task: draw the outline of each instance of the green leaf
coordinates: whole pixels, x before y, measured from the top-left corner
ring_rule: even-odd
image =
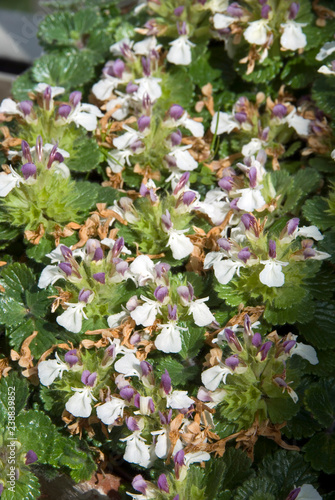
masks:
[[[298,413],[299,409],[299,405],[293,402],[292,398],[270,398],[266,401],[267,405],[267,408],[271,422],[275,424],[277,423],[281,423],[290,419]]]
[[[335,394],[334,379],[330,379],[326,380],[324,379],[319,382],[311,385],[305,392],[305,402],[307,409],[311,412],[313,416],[323,427],[327,427],[331,426],[335,418]]]
[[[288,438],[300,439],[312,436],[316,431],[320,430],[321,426],[312,417],[305,409],[301,409],[298,414],[288,421],[283,431]]]
[[[1,500],[36,500],[40,495],[40,487],[39,482],[36,476],[30,471],[26,469],[21,473],[19,478],[15,482],[15,490],[13,491],[5,488],[1,496]]]
[[[30,99],[28,93],[32,91],[36,85],[36,83],[32,77],[30,68],[28,71],[17,77],[13,83],[11,91],[14,99],[18,101]]]
[[[305,459],[309,461],[314,469],[319,471],[323,471],[328,474],[332,474],[335,473],[335,433],[316,433],[311,439],[303,448],[303,450],[305,453]]]
[[[327,201],[322,198],[318,197],[314,197],[311,199],[307,200],[303,207],[303,214],[312,224],[316,225],[319,229],[324,230],[335,226],[335,217],[327,213],[328,209],[329,209]]]
[[[169,373],[173,386],[179,386],[184,385],[195,380],[200,374],[200,366],[188,366],[179,362],[171,356],[165,356],[161,359],[155,364],[155,368],[159,374],[163,374],[166,369]]]
[[[317,76],[314,82],[312,90],[312,97],[318,107],[326,113],[330,115],[334,118],[335,116],[335,85],[334,78],[327,76],[321,75],[323,76]]]
[[[234,496],[234,500],[277,500],[276,493],[276,487],[275,483],[271,481],[268,477],[257,477],[248,480],[241,486],[237,489]]]
[[[251,467],[252,463],[246,453],[239,449],[232,448],[228,448],[224,455],[222,459],[225,463],[225,476],[223,481],[222,486],[225,489],[233,490],[244,481],[250,478],[254,473]]]
[[[3,414],[4,418],[8,413],[8,405],[9,401],[8,396],[11,395],[14,397],[15,406],[15,410],[16,416],[25,407],[29,394],[28,384],[25,378],[21,377],[18,373],[11,369],[7,377],[2,377],[0,381],[0,415]]]
[[[86,134],[82,133],[73,143],[72,148],[73,150],[67,162],[68,169],[79,172],[90,172],[94,170],[98,165],[100,160],[100,151],[98,146],[95,140],[88,138]]]
[[[335,332],[334,328],[335,318],[335,304],[331,302],[317,302],[313,319],[314,320],[308,323],[299,325],[299,332],[305,337],[306,341],[320,349],[324,349],[335,348]]]
[[[204,329],[199,327],[193,326],[189,326],[187,330],[181,332],[182,348],[179,353],[184,359],[188,359],[192,358],[196,356],[203,345],[204,341]],[[186,324],[181,323],[182,327],[186,327]]]
[[[10,265],[5,267],[1,272],[1,283],[5,290],[5,296],[20,300],[22,295],[26,289],[32,285],[35,281],[34,276],[32,272],[25,264],[14,263]]]

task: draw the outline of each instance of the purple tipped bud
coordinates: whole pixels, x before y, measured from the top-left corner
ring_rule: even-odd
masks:
[[[170,139],[173,146],[179,146],[182,140],[182,135],[179,129],[175,130],[170,136]]]
[[[159,476],[157,483],[158,488],[162,491],[169,493],[169,488],[166,476],[164,473]]]
[[[115,242],[112,249],[112,257],[114,258],[119,256],[124,246],[124,239],[123,237],[119,237]]]
[[[152,111],[151,110],[152,103],[150,97],[148,93],[145,93],[142,99],[142,105],[143,109],[147,111],[148,112]]]
[[[32,160],[30,148],[28,143],[24,140],[22,140],[21,145],[22,154],[25,159],[30,163],[32,163]]]
[[[300,486],[299,488],[296,488],[290,492],[286,499],[287,500],[296,500],[301,490]]]
[[[287,341],[283,343],[284,351],[285,353],[289,353],[290,350],[296,345],[296,341],[294,340],[291,340]]]
[[[129,341],[131,345],[134,345],[138,343],[139,341],[140,343],[141,338],[140,334],[138,332],[134,332],[134,334],[130,337]]]
[[[127,418],[126,419],[126,424],[129,430],[131,430],[133,432],[140,429],[135,418],[133,417],[129,417]]]
[[[178,34],[182,36],[187,34],[187,28],[186,23],[184,20],[181,24],[178,22],[177,21],[177,26]]]
[[[289,236],[293,234],[298,227],[299,225],[300,219],[298,218],[291,218],[287,223],[287,233]]]
[[[138,474],[140,475],[135,476],[132,482],[132,485],[135,490],[141,492],[144,496],[146,493],[147,487],[147,483],[142,476],[142,475]]]
[[[25,460],[25,465],[29,465],[37,461],[38,460],[38,456],[37,455],[33,450],[29,450],[26,455]]]
[[[93,274],[93,278],[98,282],[102,284],[105,284],[105,273],[103,272],[99,272],[101,273],[97,273]]]
[[[260,5],[262,5],[262,6],[266,4],[267,2],[267,0],[258,0]]]
[[[217,240],[217,245],[218,243],[219,247],[228,252],[231,248],[231,243],[225,238],[221,238]]]
[[[178,17],[180,17],[182,14],[185,8],[184,6],[180,6],[174,9],[174,15]]]
[[[180,497],[178,493],[173,499],[174,500],[180,500]]]
[[[94,253],[93,259],[91,260],[95,261],[99,261],[103,259],[104,255],[103,251],[101,247],[97,247]]]
[[[140,363],[140,367],[142,372],[142,376],[146,377],[151,373],[153,372],[153,368],[151,364],[149,362],[145,361],[141,361]]]
[[[266,341],[261,347],[259,351],[260,354],[261,352],[261,361],[264,361],[266,358],[268,353],[272,346],[272,342],[270,341]]]
[[[251,167],[249,171],[249,176],[250,186],[251,188],[255,188],[257,185],[257,171],[256,167]]]
[[[254,224],[256,220],[254,216],[250,214],[243,214],[241,218],[241,221],[244,225],[247,230],[250,229],[251,226],[254,225]]]
[[[86,253],[89,254],[94,254],[96,250],[96,249],[101,247],[100,242],[99,240],[91,238],[92,239],[88,239],[86,243]]]
[[[261,140],[266,141],[267,141],[270,129],[271,128],[267,127],[262,131],[261,136]]]
[[[127,94],[131,94],[137,91],[139,87],[138,85],[132,82],[129,82],[126,87],[126,92]]]
[[[181,298],[185,300],[187,302],[189,302],[191,299],[189,290],[187,286],[180,286],[177,288],[177,292]]]
[[[232,348],[235,347],[238,351],[242,351],[242,347],[233,330],[226,328],[224,331],[225,337],[228,343]]]
[[[269,257],[274,259],[275,257],[276,259],[276,245],[275,241],[271,240],[269,240]]]
[[[79,360],[79,359],[77,355],[77,350],[75,349],[73,349],[67,352],[66,353],[64,357],[65,361],[65,362],[69,364],[71,369]]]
[[[120,59],[116,59],[116,60],[113,65],[113,70],[114,76],[118,78],[122,78],[123,73],[125,69],[125,65],[123,61]]]
[[[142,181],[139,192],[141,196],[145,197],[150,192],[149,190],[143,182]]]
[[[136,153],[137,149],[141,149],[144,145],[142,141],[139,139],[135,140],[130,146],[131,150],[135,153]]]
[[[260,333],[258,332],[257,332],[253,335],[252,339],[252,342],[253,346],[258,347],[260,347],[262,343],[262,338]]]
[[[166,213],[161,216],[161,219],[163,224],[167,230],[171,229],[173,226],[171,219],[171,216],[168,210],[166,210]]]
[[[152,414],[153,413],[155,412],[155,406],[153,400],[150,398],[148,405],[149,408]]]
[[[316,253],[316,251],[312,248],[305,248],[303,252],[304,259],[306,259],[315,257]]]
[[[43,141],[41,136],[38,136],[36,140],[36,148],[35,148],[37,155],[39,161],[42,162],[43,158]]]
[[[29,100],[24,100],[19,103],[19,107],[22,112],[25,116],[28,116],[30,114],[33,107],[33,102]]]
[[[59,106],[58,111],[58,115],[66,119],[68,117],[72,110],[72,108],[71,106],[66,104],[63,104]]]
[[[245,314],[244,321],[244,331],[247,336],[251,336],[252,335],[251,324],[250,318],[248,314]]]
[[[275,105],[272,110],[273,115],[281,119],[285,117],[287,113],[287,109],[285,105],[279,103]]]
[[[181,106],[177,104],[173,104],[170,108],[169,110],[169,114],[172,119],[177,120],[181,118],[184,113],[184,108]]]
[[[169,264],[165,263],[159,263],[155,265],[155,270],[158,278],[160,278],[169,271],[171,267]]]
[[[146,128],[150,127],[150,121],[151,121],[149,116],[143,115],[138,119],[138,128],[140,132],[143,132]]]
[[[63,262],[59,264],[59,268],[68,276],[70,276],[72,273],[72,265],[68,262]]]
[[[60,152],[56,151],[56,153],[54,155],[54,160],[52,161],[57,162],[59,162],[60,163],[64,161],[64,157],[63,156]]]
[[[145,57],[142,57],[141,61],[142,63],[143,73],[144,71],[145,76],[150,76],[151,72],[151,68],[150,59]]]
[[[44,103],[45,105],[45,109],[48,110],[50,109],[50,103],[52,98],[52,94],[51,87],[49,86],[47,86],[43,94]]]
[[[87,303],[89,298],[91,294],[91,291],[83,288],[79,293],[78,297],[78,301]]]
[[[221,178],[219,182],[218,183],[219,187],[224,190],[229,191],[232,189],[234,182],[232,177],[227,176],[222,178]]]
[[[193,203],[196,198],[196,193],[191,191],[185,191],[183,194],[182,200],[185,205],[189,206]]]
[[[247,114],[244,112],[238,112],[234,114],[234,118],[240,123],[244,123],[247,119]]]
[[[280,377],[276,377],[273,379],[276,384],[280,387],[288,388],[286,387],[288,387],[286,382]]]
[[[268,19],[270,11],[272,10],[270,6],[266,4],[264,5],[263,6],[261,10],[261,15],[263,19]]]
[[[243,10],[241,6],[236,2],[233,2],[232,4],[227,7],[226,11],[228,15],[228,16],[235,17],[242,17],[243,15]]]
[[[97,377],[97,372],[95,372],[91,373],[87,378],[87,382],[86,385],[91,386],[89,387],[93,387]]]
[[[136,393],[134,397],[133,403],[136,408],[140,408],[140,400],[141,398],[139,393]]]
[[[239,253],[238,251],[238,258],[244,262],[245,264],[247,261],[251,256],[251,252],[250,252],[248,247],[244,247]]]
[[[25,179],[27,179],[35,175],[37,171],[37,168],[35,164],[33,163],[25,163],[21,168],[22,173]]]
[[[77,107],[77,105],[81,102],[82,96],[82,92],[78,91],[74,91],[70,93],[69,100],[73,107]]]
[[[131,311],[135,310],[139,303],[138,304],[138,299],[136,295],[134,295],[127,301],[126,306],[127,310],[131,312]]]
[[[185,172],[181,177],[174,190],[173,194],[176,195],[188,182],[190,177],[190,173],[189,172]]]
[[[171,306],[169,303],[168,305],[168,319],[171,321],[176,321],[177,319],[177,305]]]
[[[162,374],[161,381],[161,385],[163,389],[166,394],[170,394],[171,390],[172,390],[171,379],[167,370],[166,369],[164,374]]]
[[[125,386],[127,387],[123,387],[120,391],[120,396],[124,399],[128,401],[130,401],[133,397],[135,393],[135,390],[130,386]]]
[[[257,153],[256,160],[264,166],[266,162],[267,158],[267,154],[266,154],[265,150],[262,149]]]
[[[4,487],[3,483],[0,483],[0,498],[4,490]]]
[[[81,378],[81,382],[86,385],[87,385],[88,379],[88,378],[91,374],[89,370],[84,370],[82,373]]]
[[[123,277],[126,271],[127,271],[129,266],[127,262],[122,260],[121,260],[115,265],[116,272],[120,273]]]
[[[235,369],[239,364],[239,359],[234,355],[229,357],[225,360],[225,365],[230,368],[230,369],[235,370]]]
[[[298,13],[300,8],[300,4],[297,2],[292,2],[290,6],[289,13],[289,19],[291,20],[295,19]]]
[[[155,289],[154,294],[155,298],[160,302],[163,303],[165,299],[169,294],[169,290],[166,286],[160,285]]]
[[[175,464],[179,464],[177,465],[182,466],[184,465],[184,460],[185,454],[184,450],[180,450],[175,454],[174,459]]]
[[[60,248],[62,254],[65,259],[70,259],[68,258],[72,257],[72,253],[71,249],[64,245],[61,245]]]

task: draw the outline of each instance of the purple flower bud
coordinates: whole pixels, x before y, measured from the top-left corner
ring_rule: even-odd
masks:
[[[64,245],[61,245],[60,248],[62,254],[65,259],[70,259],[68,258],[72,257],[72,253],[71,249]]]
[[[312,258],[316,255],[316,251],[312,248],[310,247],[308,247],[304,249],[303,253],[304,259]]]
[[[275,241],[271,240],[269,240],[269,257],[273,259],[276,258],[276,245]]]
[[[134,295],[127,301],[126,306],[127,310],[131,312],[131,311],[135,310],[138,305],[138,299],[136,295]]]
[[[238,112],[234,114],[234,118],[240,123],[244,123],[247,119],[247,114],[244,112]]]
[[[126,424],[129,430],[131,430],[133,432],[140,429],[135,418],[133,417],[129,417],[127,418],[126,419]]]
[[[123,277],[126,271],[127,271],[129,266],[127,262],[122,260],[121,260],[115,265],[116,272],[120,273]]]
[[[234,182],[232,177],[227,176],[222,178],[221,178],[219,182],[218,183],[219,187],[224,190],[229,191],[232,189]]]
[[[142,181],[140,188],[140,192],[139,190],[140,195],[144,197],[148,195],[146,194],[149,194],[149,190],[143,182]]]
[[[139,131],[142,132],[147,128],[150,127],[150,122],[151,120],[149,116],[143,115],[141,116],[140,116],[137,122]]]
[[[217,245],[218,243],[219,247],[228,252],[231,248],[231,243],[225,238],[221,238],[217,240]]]
[[[296,499],[298,496],[301,490],[300,486],[299,488],[296,488],[290,492],[286,499],[287,500],[296,500]]]
[[[192,191],[185,191],[183,194],[182,199],[183,203],[188,206],[189,206],[193,203],[196,198],[196,193]]]
[[[151,373],[153,372],[153,368],[151,364],[149,362],[145,361],[141,361],[140,363],[140,367],[142,372],[142,376],[145,377],[146,377]]]
[[[148,405],[149,408],[152,414],[153,413],[155,412],[155,406],[153,400],[150,398]]]
[[[3,483],[0,483],[0,498],[4,490],[4,487]]]
[[[77,105],[81,102],[82,96],[82,92],[78,91],[74,91],[70,93],[69,100],[73,107],[77,107]]]
[[[236,2],[233,2],[232,4],[227,7],[226,11],[228,15],[228,16],[235,17],[242,17],[243,15],[243,10],[241,6]]]
[[[233,330],[226,328],[224,331],[225,337],[229,345],[230,343],[232,348],[233,345],[238,351],[242,351],[242,347]]]
[[[267,154],[266,154],[265,150],[262,149],[257,153],[256,160],[264,166],[266,162],[267,158]]]
[[[246,247],[239,251],[237,257],[245,263],[247,262],[247,261],[251,256],[251,252],[250,252],[248,247]]]
[[[29,100],[24,100],[19,103],[19,107],[23,114],[26,116],[30,114],[33,107],[33,102]]]
[[[29,465],[37,461],[38,460],[38,456],[37,455],[33,450],[29,450],[26,455],[25,460],[25,465]]]
[[[97,372],[94,372],[92,373],[88,376],[86,385],[91,386],[89,387],[93,387],[97,377]]]
[[[138,332],[134,332],[134,334],[132,334],[129,340],[130,344],[133,345],[138,344],[136,343],[140,342],[141,338],[140,334]]]
[[[51,87],[49,86],[47,86],[43,94],[43,98],[46,111],[50,109],[50,103],[52,98],[52,94]]]
[[[288,387],[286,382],[280,377],[276,377],[273,379],[276,384],[280,387],[288,388],[286,387]]]
[[[178,128],[177,130],[173,132],[170,136],[170,139],[173,146],[179,146],[182,140],[182,134]],[[188,174],[190,173],[188,172],[187,172]]]
[[[66,119],[68,117],[72,110],[72,108],[70,105],[66,104],[63,104],[59,106],[58,111],[58,115]]]
[[[88,379],[88,378],[91,374],[92,373],[88,370],[84,370],[82,373],[81,378],[81,382],[86,385],[87,385]]]
[[[155,270],[158,278],[160,278],[169,271],[171,267],[169,264],[165,263],[159,263],[155,265]]]
[[[183,449],[181,450],[180,450],[175,454],[174,459],[175,464],[179,464],[177,465],[182,466],[184,465],[184,461],[185,453]]]
[[[170,394],[171,390],[172,390],[171,379],[167,370],[165,370],[165,372],[161,377],[161,386],[166,394]]]
[[[58,162],[60,163],[64,161],[64,159],[63,155],[59,152],[57,150],[54,156],[54,162]]]
[[[173,193],[175,196],[188,182],[190,177],[190,173],[189,172],[185,172],[181,177],[174,190]]]
[[[268,19],[269,15],[269,13],[272,9],[271,8],[268,4],[267,4],[263,5],[263,6],[261,10],[261,15],[263,19]]]
[[[178,17],[180,17],[182,14],[185,8],[184,6],[180,6],[174,9],[174,15]]]
[[[41,136],[38,136],[36,140],[36,146],[35,148],[37,155],[39,161],[42,162],[43,158],[43,141]]]
[[[27,179],[35,175],[37,171],[37,168],[35,164],[33,163],[26,163],[21,167],[21,171],[25,179]]]
[[[286,341],[283,343],[284,351],[285,353],[289,353],[290,350],[296,345],[296,341],[294,340],[288,340],[290,341]]]
[[[142,99],[142,106],[145,111],[149,112],[151,111],[152,103],[150,97],[148,93],[145,93]]]
[[[126,87],[126,92],[127,94],[131,94],[137,91],[139,87],[138,85],[132,82],[129,82]]]
[[[121,79],[124,71],[125,70],[125,66],[124,62],[120,59],[116,59],[113,65],[113,70],[114,76]]]
[[[163,425],[167,425],[167,422],[166,417],[162,412],[158,411],[159,416],[161,424]]]
[[[260,5],[262,5],[262,6],[266,4],[267,2],[267,0],[258,0]]]
[[[244,329],[245,335],[250,336],[252,335],[251,324],[250,318],[248,314],[245,314],[244,321]]]
[[[140,394],[138,393],[136,393],[134,397],[134,399],[133,403],[136,408],[140,408]]]
[[[177,104],[173,104],[170,108],[169,110],[169,114],[172,119],[177,120],[181,118],[184,113],[184,108],[181,106]]]
[[[151,72],[151,66],[150,59],[145,57],[141,57],[143,58],[141,59],[143,71],[145,76],[150,76]]]
[[[257,185],[257,171],[256,167],[251,167],[249,171],[249,176],[250,186],[251,188],[255,188]]]
[[[172,305],[168,304],[168,319],[171,321],[176,321],[177,319],[177,305],[170,306]]]
[[[100,241],[96,239],[91,238],[87,240],[86,245],[86,252],[89,256],[89,254],[94,254],[96,250],[96,249],[101,247],[100,242]]]
[[[297,2],[292,2],[290,6],[289,13],[289,18],[290,20],[294,20],[296,17],[298,13],[300,8],[300,4]]]
[[[271,128],[267,127],[262,131],[261,136],[261,140],[266,141],[267,141],[270,129]]]
[[[92,260],[95,261],[99,261],[103,259],[104,255],[103,251],[101,247],[97,247],[94,253],[94,255]]]
[[[203,387],[200,387],[198,391],[197,398],[198,399],[203,402],[211,402],[212,400],[211,396],[210,395],[208,390]]]
[[[169,488],[166,476],[163,472],[159,477],[157,481],[157,485],[160,490],[165,492],[168,493],[169,493]]]
[[[180,495],[178,494],[172,499],[175,500],[180,500]],[[202,3],[200,0],[199,1],[199,3]]]
[[[161,216],[161,218],[162,222],[167,230],[171,229],[173,226],[171,219],[171,216],[168,210],[166,210],[166,213]]]
[[[261,353],[261,361],[264,361],[266,358],[268,353],[272,346],[272,342],[270,341],[266,341],[261,347],[258,352]]]
[[[256,221],[255,217],[253,215],[249,214],[243,214],[241,218],[241,221],[244,225],[247,230],[250,229],[250,226],[254,225],[254,224]]]
[[[25,159],[30,163],[32,163],[32,160],[30,148],[29,144],[24,140],[22,140],[21,145],[22,154]]]
[[[133,397],[135,393],[135,390],[130,386],[125,386],[127,387],[123,387],[120,391],[120,396],[124,399],[128,401],[130,401]]]
[[[77,350],[75,349],[73,349],[67,352],[66,352],[64,357],[66,364],[67,362],[70,366],[71,369],[79,360],[78,356],[77,355]]]
[[[135,153],[136,153],[137,149],[141,149],[144,145],[142,141],[140,139],[136,139],[130,146],[131,150]]]
[[[124,246],[124,239],[123,237],[119,237],[115,242],[112,249],[112,257],[114,258],[119,256]]]
[[[139,475],[135,476],[132,482],[132,485],[135,490],[140,492],[145,495],[146,493],[147,487],[147,483],[144,479],[140,473]]]
[[[165,299],[169,294],[169,290],[166,286],[160,285],[155,289],[154,294],[155,298],[160,302],[163,303]]]
[[[189,288],[186,286],[180,286],[177,288],[177,292],[181,298],[188,302],[192,300],[190,294]]]
[[[279,103],[275,105],[272,110],[273,115],[281,119],[282,119],[286,116],[287,112],[287,109],[285,105]]]
[[[298,218],[293,218],[288,221],[286,226],[287,230],[287,233],[289,236],[293,234],[298,227],[299,225],[300,219]]]
[[[49,155],[48,164],[47,163],[47,168],[50,169],[52,165],[55,160],[56,154],[57,154],[57,150],[58,144],[54,145]]]
[[[68,276],[70,276],[72,273],[72,265],[68,262],[63,262],[59,264],[59,268]]]
[[[102,284],[105,284],[105,274],[104,272],[101,272],[93,274],[93,278],[98,282]]]
[[[82,289],[81,289],[78,296],[78,300],[81,302],[83,302],[87,303],[89,298],[91,294],[91,291],[84,288]]]
[[[234,355],[233,355],[229,357],[225,360],[225,365],[230,368],[230,369],[235,370],[235,369],[239,364],[239,359]]]
[[[257,332],[253,335],[252,339],[252,342],[253,346],[258,347],[260,347],[262,343],[262,338],[260,333],[258,332]]]
[[[177,27],[178,33],[181,37],[182,36],[187,34],[187,28],[186,23],[184,20],[181,25],[179,24],[181,23],[177,22]]]

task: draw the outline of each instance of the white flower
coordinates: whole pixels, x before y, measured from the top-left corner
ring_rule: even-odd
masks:
[[[198,7],[200,9],[210,9],[212,13],[221,12],[225,11],[227,9],[228,5],[228,0],[208,0],[210,1],[205,2],[203,6],[201,3]]]
[[[295,109],[287,116],[285,121],[287,122],[288,126],[294,128],[297,133],[301,136],[307,136],[309,133],[309,126],[311,122],[311,120],[303,118],[303,117],[298,115],[296,110]]]
[[[301,490],[296,498],[296,500],[322,500],[322,498],[315,488],[311,485],[309,484],[305,484],[301,486]]]
[[[227,215],[230,209],[230,204],[225,193],[219,188],[212,189],[206,193],[205,201],[197,203],[197,209],[202,212],[206,214],[211,220],[214,225],[220,225],[223,221]]]
[[[182,126],[189,130],[195,138],[196,137],[203,137],[204,133],[204,127],[201,123],[189,118],[187,112],[185,112],[181,117],[181,118],[176,120],[174,119],[168,119],[163,122],[163,126],[173,128],[177,127]]]
[[[90,104],[83,103],[79,103],[70,113],[66,119],[63,118],[61,119],[66,121],[68,123],[74,122],[77,126],[81,126],[90,132],[95,130],[97,127],[97,117],[101,117],[104,116],[98,107]]]
[[[166,402],[166,406],[167,408],[178,409],[189,408],[195,402],[190,398],[188,397],[187,392],[188,391],[172,391],[171,393],[166,396],[167,400]]]
[[[117,328],[126,317],[128,317],[128,315],[127,311],[121,311],[121,312],[116,314],[110,315],[107,319],[107,321],[109,328]]]
[[[248,28],[244,32],[244,37],[250,44],[263,45],[267,42],[267,35],[268,29],[267,20],[262,19],[249,23]]]
[[[220,385],[222,380],[225,385],[226,381],[227,375],[234,373],[226,366],[220,362],[219,364],[212,367],[202,372],[201,378],[202,382],[207,389],[213,391]]]
[[[123,357],[116,361],[114,368],[117,372],[122,374],[127,377],[130,376],[135,376],[139,377],[142,375],[142,371],[140,367],[140,360],[138,360],[134,354],[130,353],[123,356]]]
[[[97,415],[100,420],[107,425],[113,424],[119,417],[123,417],[123,414],[126,403],[123,399],[115,398],[117,397],[112,397],[111,400],[97,407],[96,412],[97,410]]]
[[[117,151],[113,150],[113,151],[108,153],[107,158],[107,162],[113,173],[119,173],[123,171],[125,165],[126,163],[129,167],[131,165],[130,161],[130,157],[134,154],[132,150],[128,149]]]
[[[23,178],[12,169],[12,167],[9,167],[11,171],[11,173],[7,174],[5,172],[1,172],[0,175],[0,197],[6,197],[14,188],[19,186],[20,184],[25,182]]]
[[[214,26],[215,29],[220,30],[228,28],[232,23],[236,22],[236,18],[225,15],[224,14],[216,13],[214,16],[213,20]]]
[[[235,191],[242,194],[241,195],[236,204],[238,208],[247,212],[253,212],[254,210],[258,210],[262,208],[266,203],[261,193],[261,189],[263,188],[263,185],[259,185],[254,188],[248,188]]]
[[[150,463],[151,459],[150,454],[150,447],[145,444],[145,439],[140,435],[140,431],[136,431],[126,438],[120,439],[120,441],[126,441],[126,449],[123,458],[128,462],[137,464],[147,468]]]
[[[316,57],[316,60],[321,61],[328,57],[330,55],[334,52],[335,52],[335,41],[331,42],[327,42],[320,50]]]
[[[197,161],[195,160],[187,150],[191,148],[193,146],[189,145],[185,145],[187,146],[182,146],[175,149],[171,152],[170,151],[169,156],[173,156],[175,159],[178,168],[183,171],[192,171],[196,169],[198,165]]]
[[[131,128],[124,124],[123,128],[128,131],[124,134],[117,137],[113,139],[113,144],[116,148],[120,150],[124,150],[129,147],[132,143],[139,139],[143,137],[144,136],[134,129]]]
[[[43,270],[39,279],[38,286],[38,287],[43,289],[48,287],[50,284],[54,284],[58,279],[66,278],[66,275],[58,266],[48,265]]]
[[[214,134],[220,135],[224,133],[231,133],[235,129],[241,127],[238,121],[234,119],[233,115],[223,112],[216,112],[212,119],[210,130]]]
[[[315,225],[311,225],[313,226],[304,226],[300,228],[295,232],[295,236],[301,236],[307,238],[311,238],[315,240],[316,241],[320,241],[324,239],[324,237],[319,230]]]
[[[322,65],[318,70],[319,73],[326,75],[335,75],[335,71],[332,68],[325,65]]]
[[[153,50],[157,51],[163,46],[158,44],[157,45],[157,40],[155,36],[150,36],[141,41],[135,43],[133,47],[133,51],[138,55],[149,56]]]
[[[281,46],[285,49],[291,50],[293,51],[304,48],[307,44],[306,35],[302,31],[301,27],[306,26],[306,24],[297,23],[293,20],[289,20],[281,26],[284,30],[282,35],[280,39]]]
[[[312,346],[308,345],[298,342],[294,345],[294,346],[290,351],[290,356],[297,355],[308,361],[313,365],[315,365],[319,363],[319,361],[315,350]],[[292,340],[296,340],[297,336],[295,335],[291,335]]]
[[[188,229],[184,230],[176,230],[172,228],[168,231],[169,237],[167,245],[171,248],[172,254],[174,259],[178,260],[183,259],[192,253],[194,247],[190,239],[183,234],[188,231]]]
[[[71,303],[65,302],[68,307],[61,315],[56,318],[56,322],[61,326],[73,333],[79,333],[82,328],[82,318],[88,319],[86,315],[83,310],[87,304],[84,302],[75,303]]]
[[[244,157],[251,157],[251,156],[256,154],[263,146],[263,141],[257,138],[252,138],[250,142],[248,144],[244,145],[241,152]]]
[[[99,101],[104,101],[112,97],[113,91],[118,85],[119,85],[120,81],[118,78],[109,76],[110,75],[106,75],[106,77],[95,84],[93,85],[92,90],[93,93]]]
[[[44,92],[49,86],[51,89],[51,95],[52,99],[58,95],[62,94],[65,92],[65,88],[56,86],[54,87],[49,85],[45,83],[40,83],[36,85],[34,89],[36,93],[44,93]]]
[[[242,262],[229,259],[214,263],[213,267],[215,276],[219,283],[225,285],[234,277],[235,273],[240,277],[240,268],[245,266]]]
[[[66,410],[74,416],[77,417],[86,418],[90,416],[92,409],[91,404],[92,400],[97,401],[95,397],[92,394],[92,390],[89,386],[82,389],[76,388],[70,387],[75,393],[67,402],[65,406]]]
[[[209,296],[205,298],[201,298],[191,302],[189,306],[188,314],[192,314],[194,321],[196,325],[201,327],[206,326],[212,323],[215,319],[215,318],[208,307],[204,302],[209,300]]]
[[[40,381],[43,385],[47,386],[51,385],[54,381],[58,377],[62,378],[63,372],[69,370],[68,365],[62,362],[59,357],[57,353],[55,353],[56,359],[49,360],[43,361],[38,364],[38,374]]]
[[[210,460],[211,456],[208,452],[200,451],[196,451],[198,452],[192,452],[185,454],[184,460],[187,468],[193,463],[199,463],[201,462]]]
[[[182,348],[181,337],[180,331],[185,330],[188,328],[178,327],[175,321],[171,321],[166,324],[161,324],[157,326],[162,329],[161,333],[156,337],[155,341],[155,345],[157,349],[163,352],[168,353],[176,353],[180,352]]]
[[[259,276],[261,283],[269,287],[280,287],[284,284],[285,280],[285,276],[282,271],[282,267],[289,264],[271,259],[266,261],[260,261],[260,263],[265,265]]]
[[[148,77],[144,77],[140,79],[135,79],[135,83],[139,84],[139,89],[132,95],[142,101],[144,96],[148,95],[152,103],[161,97],[162,93],[161,87],[159,83],[162,79],[149,76]]]
[[[192,59],[191,47],[196,45],[189,41],[186,35],[182,35],[177,39],[169,43],[171,46],[167,55],[167,60],[171,63],[178,65],[188,65],[191,63]]]
[[[145,286],[149,281],[154,281],[156,277],[155,270],[155,265],[151,259],[146,255],[140,255],[132,262],[129,268],[133,279],[137,286]]]
[[[157,314],[160,312],[160,303],[141,295],[141,299],[146,302],[145,303],[136,307],[130,314],[131,318],[135,321],[137,325],[141,324],[145,327],[153,325],[156,319]]]

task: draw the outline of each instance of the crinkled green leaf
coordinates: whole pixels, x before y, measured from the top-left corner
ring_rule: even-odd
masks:
[[[99,148],[95,140],[88,138],[86,134],[82,134],[73,142],[72,146],[73,150],[71,153],[70,157],[67,161],[67,165],[69,168],[71,170],[79,172],[90,172],[94,170],[98,165],[100,160],[100,153]]]
[[[314,197],[311,199],[307,200],[303,207],[303,214],[312,224],[316,225],[319,229],[324,230],[335,226],[335,217],[326,212],[329,210],[328,203],[323,198],[319,197]]]
[[[160,359],[155,365],[155,370],[160,374],[164,373],[166,369],[169,373],[173,386],[176,385],[180,386],[194,381],[196,377],[200,376],[200,366],[187,366],[187,364],[183,364],[171,356],[167,355]]]
[[[36,476],[30,471],[26,469],[20,475],[19,479],[15,481],[15,487],[14,491],[5,488],[1,496],[1,500],[35,500],[39,498],[40,492],[40,487],[39,482]]]
[[[329,380],[322,379],[322,380],[308,387],[305,393],[305,398],[304,400],[307,408],[313,416],[322,426],[327,427],[331,426],[335,418],[335,389],[334,385],[335,379],[327,379]]]
[[[300,439],[312,436],[316,431],[320,430],[321,427],[316,420],[313,419],[309,412],[303,409],[301,409],[297,415],[293,416],[287,423],[283,430],[284,434],[289,438]]]
[[[335,348],[335,331],[334,327],[335,321],[335,304],[331,302],[317,302],[314,315],[312,321],[305,324],[299,325],[299,331],[305,338],[307,342],[315,346],[319,349]]]
[[[305,453],[305,459],[309,461],[314,469],[319,471],[323,471],[328,474],[332,474],[335,473],[335,433],[316,433],[311,439],[303,448],[303,450]]]
[[[316,77],[312,89],[312,97],[318,107],[326,113],[330,115],[334,118],[335,116],[335,83],[334,79],[330,76],[326,75],[321,75]]]
[[[15,411],[17,415],[25,406],[29,395],[29,391],[28,384],[25,378],[21,377],[18,373],[11,369],[7,377],[2,377],[0,381],[0,416],[6,417],[8,408],[8,403],[9,401],[8,396],[14,394],[15,402]]]

